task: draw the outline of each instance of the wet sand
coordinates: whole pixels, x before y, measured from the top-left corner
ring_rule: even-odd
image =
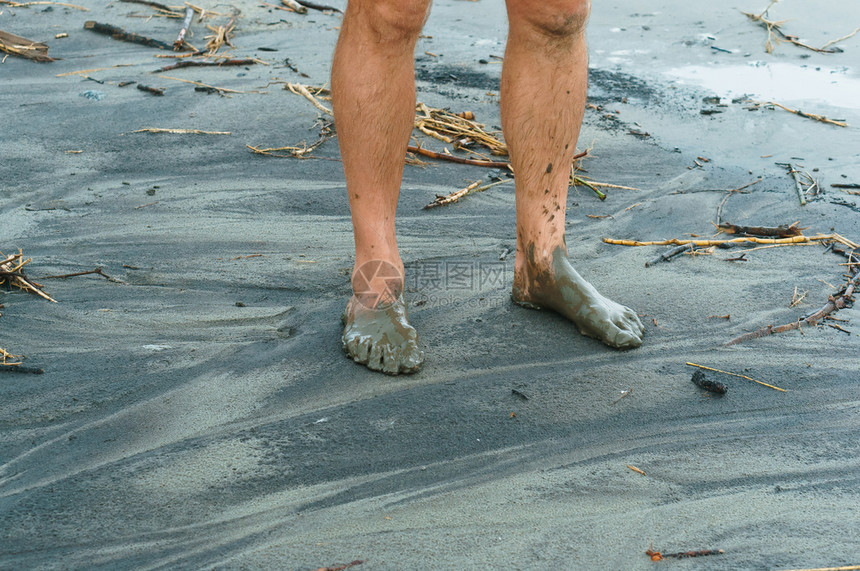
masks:
[[[793,321],[821,306],[844,279],[844,260],[818,246],[764,249],[731,263],[738,249],[644,267],[661,249],[605,245],[601,238],[660,239],[710,234],[726,190],[763,180],[725,200],[722,219],[749,226],[793,223],[860,241],[859,199],[829,185],[860,182],[860,111],[838,96],[857,82],[858,37],[847,40],[842,54],[818,54],[781,44],[772,56],[762,50],[766,34],[731,7],[692,12],[683,2],[595,4],[592,18],[590,103],[579,147],[594,147],[584,166],[593,179],[642,189],[612,190],[603,203],[587,188],[570,191],[567,244],[576,269],[611,299],[638,310],[647,328],[643,347],[620,353],[584,336],[561,317],[518,307],[509,300],[513,266],[514,218],[512,185],[503,185],[429,212],[422,206],[487,174],[482,168],[443,164],[407,169],[399,209],[399,239],[407,269],[407,300],[426,360],[420,373],[395,378],[368,371],[342,355],[340,315],[348,298],[353,243],[336,140],[314,151],[323,161],[254,156],[245,145],[275,147],[317,140],[316,109],[275,81],[326,82],[339,16],[313,13],[304,17],[243,2],[233,57],[260,57],[271,66],[176,70],[165,74],[249,93],[222,97],[150,73],[170,60],[155,59],[153,49],[119,42],[81,29],[90,18],[173,42],[179,21],[127,17],[152,12],[146,6],[78,0],[93,11],[0,6],[0,30],[49,43],[55,63],[38,64],[9,56],[0,67],[0,250],[23,249],[33,278],[101,267],[126,286],[93,276],[43,282],[57,304],[19,293],[1,293],[0,344],[45,375],[0,375],[0,568],[315,568],[365,560],[357,569],[546,568],[651,569],[645,550],[724,549],[724,555],[679,561],[684,569],[779,569],[859,564],[857,338],[825,325],[723,348],[728,340],[759,327]],[[419,99],[430,105],[472,111],[489,126],[498,125],[497,91],[504,37],[504,12],[495,2],[438,1],[416,53]],[[707,84],[710,73],[763,71],[748,92],[762,98],[777,64],[820,79],[823,99],[778,91],[786,105],[850,122],[847,130],[773,110],[747,110],[728,78],[720,94]],[[771,13],[816,46],[852,31],[859,9],[818,2],[782,2]],[[721,398],[693,386],[688,361],[739,373],[787,389],[781,393],[739,378],[719,378],[729,389]],[[798,164],[820,180],[823,193],[802,207],[783,162]],[[131,133],[145,127],[230,131],[230,136]],[[124,80],[168,88],[162,98],[117,85]],[[838,325],[853,331],[858,309],[844,309]],[[98,82],[61,73],[131,64],[88,74]],[[794,289],[808,296],[790,309]],[[79,95],[88,90],[105,94],[99,101]],[[761,11],[765,1],[736,7]]]

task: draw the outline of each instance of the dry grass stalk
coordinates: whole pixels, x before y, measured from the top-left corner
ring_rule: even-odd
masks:
[[[813,242],[831,243],[836,242],[857,250],[860,246],[837,234],[832,234],[821,234],[814,236],[806,236],[802,235],[784,238],[772,238],[742,237],[731,239],[710,239],[706,240],[684,239],[672,239],[660,241],[640,241],[606,238],[602,239],[607,244],[630,246],[681,245],[692,244],[698,246],[714,246],[722,244],[737,243],[775,244],[788,245],[803,244]]]
[[[278,157],[309,158],[310,153],[320,146],[326,139],[323,138],[310,145],[304,142],[296,146],[289,146],[273,148],[261,148],[248,145],[245,146],[256,154],[259,154]]]
[[[245,91],[228,89],[210,85],[200,82],[169,76],[162,75],[159,77],[166,79],[192,84],[197,86],[216,91],[222,94],[230,94],[228,93],[237,94],[266,93],[258,90]]]
[[[303,96],[314,105],[317,109],[330,116],[334,116],[332,110],[323,105],[317,98],[317,96],[328,93],[327,89],[323,87],[315,87],[294,83],[286,83],[285,89],[295,94]],[[311,93],[312,89],[315,93]]]
[[[806,118],[833,125],[841,127],[848,127],[847,122],[830,119],[822,115],[804,112],[804,111],[793,109],[776,102],[765,102],[751,101],[752,104],[758,107],[767,106],[773,106],[778,107],[793,114]]]
[[[435,200],[431,203],[425,206],[424,209],[429,209],[454,203],[458,201],[466,195],[484,191],[488,189],[506,182],[510,182],[510,178],[489,183],[481,186],[481,181],[477,181],[464,188],[444,196],[438,194]]]
[[[780,0],[773,0],[764,11],[758,14],[743,12],[749,19],[760,24],[768,30],[768,36],[765,45],[766,53],[772,53],[776,45],[783,42],[789,43],[809,50],[821,53],[841,53],[843,50],[839,48],[832,48],[831,46],[850,38],[860,32],[860,28],[855,29],[854,31],[839,38],[830,41],[818,48],[812,46],[800,41],[797,36],[786,34],[780,27],[789,20],[773,21],[768,19],[768,10]]]
[[[8,5],[15,8],[26,7],[33,5],[56,5],[76,9],[82,11],[89,12],[89,9],[84,7],[68,3],[45,1],[37,1],[21,3],[15,2],[11,0],[0,0],[0,4]]]
[[[5,285],[7,288],[16,287],[24,291],[35,294],[49,301],[56,303],[56,301],[42,290],[42,286],[29,278],[23,273],[22,268],[33,260],[29,258],[25,260],[20,249],[19,253],[11,256],[4,256],[0,251],[0,258],[4,258],[0,263],[0,285]]]

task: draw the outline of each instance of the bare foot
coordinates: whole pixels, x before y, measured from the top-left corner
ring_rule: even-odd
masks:
[[[423,352],[419,350],[417,332],[408,322],[405,301],[401,295],[395,302],[380,308],[371,308],[364,306],[354,295],[349,301],[343,316],[345,326],[342,339],[344,351],[356,362],[365,365],[370,369],[394,375],[400,373],[414,373],[419,369],[424,357]]]
[[[570,263],[563,247],[558,247],[553,251],[552,259],[541,263],[534,258],[534,247],[530,247],[522,263],[517,264],[514,279],[512,298],[518,304],[537,309],[544,308],[553,310],[574,322],[584,335],[598,339],[609,346],[621,349],[640,347],[645,328],[634,311],[603,296],[589,283],[580,276]]]
[[[416,372],[423,361],[423,354],[417,346],[417,333],[408,321],[406,305],[403,295],[403,275],[402,266],[379,260],[374,260],[358,266],[352,278],[354,294],[349,301],[342,318],[345,326],[342,340],[344,352],[358,363],[366,365],[369,369],[391,374]]]

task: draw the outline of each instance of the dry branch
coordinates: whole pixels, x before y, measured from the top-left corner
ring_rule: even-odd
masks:
[[[797,227],[798,221],[788,226],[782,225],[774,227],[741,226],[726,222],[717,224],[717,228],[724,233],[748,236],[755,236],[778,237],[784,238],[798,236],[802,235],[802,230],[807,229]]]
[[[770,335],[798,329],[806,325],[813,326],[817,324],[831,313],[847,306],[852,303],[855,289],[860,282],[860,270],[840,289],[836,296],[829,296],[828,302],[821,308],[815,312],[794,322],[778,326],[770,325],[753,332],[742,335],[728,342],[726,346],[737,344],[745,341]]]
[[[84,28],[100,34],[107,35],[116,40],[128,42],[156,48],[170,50],[173,46],[164,42],[140,35],[128,32],[118,27],[112,25],[99,23],[91,20],[85,22]]]
[[[732,239],[709,239],[705,240],[687,239],[673,239],[658,241],[640,241],[606,238],[602,239],[606,243],[616,245],[632,246],[681,245],[692,244],[698,246],[711,246],[723,244],[755,243],[760,244],[799,244],[813,242],[838,242],[852,248],[859,248],[856,244],[837,234],[820,234],[815,236],[806,236],[802,235],[784,238],[739,237]]]
[[[254,65],[260,63],[269,65],[259,59],[223,59],[219,61],[184,60],[155,70],[155,73],[188,67],[211,67],[234,66],[239,66]]]
[[[189,6],[186,6],[185,18],[177,38],[174,42],[173,47],[174,51],[180,51],[185,43],[185,37],[190,28],[195,13],[193,8]]]
[[[208,131],[192,129],[155,128],[146,127],[148,128],[143,128],[130,132],[133,133],[142,133],[140,132],[152,133],[187,134],[216,135],[232,135],[232,132],[214,131]]]
[[[506,161],[494,161],[471,159],[437,152],[417,146],[409,145],[406,151],[433,158],[461,164],[494,168],[510,168],[510,163]]]

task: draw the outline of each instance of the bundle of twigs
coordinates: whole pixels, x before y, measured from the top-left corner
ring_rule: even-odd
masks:
[[[445,109],[430,108],[426,104],[419,102],[416,107],[416,113],[414,125],[416,129],[429,136],[453,145],[456,148],[467,150],[469,146],[476,144],[484,147],[489,150],[491,154],[499,156],[508,156],[508,150],[507,145],[497,137],[495,133],[486,131],[484,125],[475,121],[473,112],[453,113]]]
[[[43,286],[33,281],[25,275],[22,268],[33,260],[28,258],[24,261],[22,251],[17,254],[6,257],[0,252],[0,286],[4,286],[10,291],[12,287],[16,287],[27,292],[33,293],[49,301],[57,303],[56,301],[43,291]]]

